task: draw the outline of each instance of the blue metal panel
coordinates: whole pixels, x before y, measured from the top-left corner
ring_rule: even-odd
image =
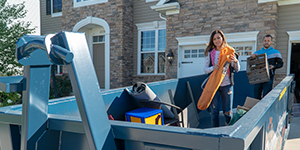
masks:
[[[36,145],[37,147],[36,143],[37,145],[37,141],[43,137],[45,132],[46,132],[47,128],[47,122],[44,123],[44,124],[40,126],[37,130],[28,140],[26,144],[27,144],[27,147],[25,147],[29,150],[32,150],[37,148]],[[24,149],[24,147],[20,147],[22,148],[20,149]],[[22,146],[22,142],[21,145]]]
[[[80,117],[74,118],[75,117],[70,117],[66,115],[53,115],[49,114],[48,127],[51,130],[55,130],[59,131],[70,132],[84,134],[85,132],[82,122]]]
[[[0,90],[7,93],[12,92],[19,92],[24,90],[23,87],[23,76],[11,76],[9,77],[0,77]]]
[[[47,113],[48,115],[48,99],[49,95],[50,75],[50,65],[48,66],[37,67],[25,66],[24,77],[24,78],[26,82],[26,88],[27,90],[23,92],[22,107],[22,130],[21,145],[21,149],[27,150],[27,142],[40,127],[46,122],[48,118]]]
[[[6,132],[0,132],[1,148],[13,149],[20,147],[20,143],[10,141],[3,138],[9,136],[14,140],[20,139],[20,135],[16,134],[22,121],[21,149],[57,149],[72,149],[145,149],[149,148],[188,149],[210,149],[214,150],[225,149],[260,149],[269,148],[280,149],[287,137],[292,110],[291,105],[293,99],[291,95],[293,75],[287,77],[252,109],[232,126],[202,129],[152,125],[126,122],[117,120],[124,120],[124,113],[139,106],[137,102],[122,88],[101,92],[90,56],[84,34],[80,33],[61,32],[61,33],[44,37],[38,36],[25,36],[18,41],[17,58],[25,67],[24,77],[0,79],[4,85],[1,87],[5,89],[15,83],[20,87],[20,80],[23,80],[22,84],[26,86],[23,96],[23,106],[19,105],[0,108],[0,130]],[[159,98],[164,101],[169,101],[168,90],[171,89],[174,94],[176,104],[183,108],[191,101],[186,86],[186,81],[190,83],[195,101],[200,97],[202,90],[200,86],[206,75],[192,77],[149,83],[148,85]],[[66,64],[70,75],[76,99],[72,97],[64,98],[48,101],[50,74],[50,67],[51,63],[60,64]],[[246,96],[252,97],[253,88],[248,82],[245,71],[235,74],[235,104],[243,105]],[[117,119],[113,121],[108,120],[106,111]],[[46,147],[50,143],[57,143],[52,147]],[[61,145],[57,144],[60,139]],[[21,110],[23,115],[21,120]]]
[[[138,103],[133,97],[129,95],[127,91],[123,90],[123,92],[121,93],[118,92],[119,95],[120,93],[120,96],[117,96],[113,98],[112,97],[113,101],[109,106],[107,110],[107,114],[112,116],[115,120],[121,120],[125,121],[125,113],[129,111],[134,109],[139,108],[139,104]],[[112,93],[108,94],[111,95],[112,95]],[[106,97],[104,96],[103,96],[104,98]]]
[[[201,87],[202,82],[207,78],[207,75],[205,73],[204,75],[192,76],[193,77],[180,78],[177,85],[175,95],[174,93],[174,98],[175,104],[181,107],[181,108],[185,108],[191,101],[189,94],[187,90],[186,82],[189,82],[191,87],[192,92],[194,97],[195,102],[195,106],[197,106],[197,104],[203,90]],[[200,110],[197,111],[200,112]]]
[[[17,42],[16,58],[18,59],[19,63],[25,66],[28,65],[50,65],[52,64],[48,58],[48,54],[49,48],[47,48],[46,43],[49,44],[50,44],[49,38],[47,42],[46,39],[44,36],[28,35],[24,35],[26,36],[21,37]]]
[[[60,131],[46,130],[45,130],[43,134],[41,136],[36,142],[36,150],[58,150],[60,146],[60,133],[61,133]]]
[[[236,131],[231,134],[230,133],[230,137],[225,137],[221,139],[221,147],[225,148],[230,149],[231,145],[229,145],[234,143],[240,146],[236,149],[249,148],[258,134],[259,136],[262,128],[265,135],[263,143],[264,143],[263,147],[272,147],[275,149],[281,148],[282,144],[280,141],[284,141],[285,128],[287,128],[286,122],[287,116],[287,105],[289,101],[286,96],[289,94],[289,89],[288,91],[290,85],[293,80],[293,76],[288,76],[279,84],[267,95],[245,115],[237,122],[232,126],[236,128]],[[230,140],[232,142],[222,142],[223,140],[226,141]],[[239,141],[237,140],[235,141],[231,139],[242,139]],[[282,92],[283,96],[280,96]]]
[[[96,149],[101,149],[107,140],[112,145],[111,149],[116,149],[113,139],[108,140],[109,134],[111,129],[108,119],[105,106],[102,98],[100,88],[95,71],[93,64],[86,41],[84,33],[60,32],[51,39],[54,45],[58,45],[69,50],[74,54],[74,58],[72,62],[66,65],[71,81],[82,120],[88,142],[91,150]]]
[[[48,58],[48,54],[49,48],[47,48],[47,44],[50,44],[48,37],[29,35],[25,35],[17,41],[17,45],[16,56],[20,64],[25,66],[24,70],[24,74],[23,78],[25,86],[22,99],[22,120],[21,149],[24,150],[32,148],[32,145],[28,144],[29,140],[38,131],[47,120],[48,108],[48,102],[50,79],[50,66],[52,63]]]
[[[80,115],[78,109],[78,108],[75,97],[73,96],[69,96],[71,97],[66,97],[57,99],[49,100],[48,109],[48,113],[54,115],[61,115],[71,117],[79,117],[80,119]]]
[[[185,128],[176,127],[170,126],[150,125],[146,124],[134,123],[119,121],[111,121],[111,123],[116,139],[120,139],[139,142],[144,143],[153,143],[162,145],[166,146],[182,148],[194,149],[217,150],[219,147],[219,138],[218,131],[214,132],[215,131],[207,131],[199,129]]]
[[[250,97],[254,97],[254,86],[249,84],[249,81],[247,76],[246,71],[241,71],[237,73],[235,73],[234,78],[234,95],[233,104],[233,108],[236,108],[237,106],[238,105],[243,106],[247,96]]]
[[[61,141],[60,150],[88,150],[89,148],[90,147],[85,134],[81,134],[68,132],[62,132],[61,135]],[[98,150],[100,150],[99,148]]]
[[[2,149],[9,150],[13,150],[13,142],[14,138],[13,140],[11,134],[11,129],[9,124],[0,124],[1,133],[0,136],[0,145]]]

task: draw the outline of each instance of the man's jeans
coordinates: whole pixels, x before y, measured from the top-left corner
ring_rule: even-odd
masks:
[[[220,86],[211,102],[212,116],[212,123],[213,127],[219,127],[219,113],[220,109],[219,106],[220,100],[219,95],[221,95],[221,97],[223,104],[223,111],[225,118],[226,123],[228,124],[231,118],[231,116],[230,115],[226,115],[225,112],[230,112],[232,109],[231,98],[233,93],[232,90],[231,85],[227,85],[229,86],[224,86],[222,87]]]
[[[254,98],[255,98],[260,100],[261,99],[266,95],[272,90],[273,82],[273,78],[270,78],[270,80],[271,81],[262,83],[254,84]]]

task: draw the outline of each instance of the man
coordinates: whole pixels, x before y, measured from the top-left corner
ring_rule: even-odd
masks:
[[[263,43],[264,47],[260,50],[256,51],[255,53],[250,56],[253,58],[257,57],[255,56],[261,54],[266,53],[268,61],[269,67],[270,82],[259,83],[254,85],[254,96],[256,99],[260,99],[270,92],[272,89],[273,83],[273,79],[275,74],[275,70],[282,67],[283,65],[282,57],[280,52],[272,47],[271,48],[272,40],[272,36],[268,34],[266,35],[265,35],[263,39]]]

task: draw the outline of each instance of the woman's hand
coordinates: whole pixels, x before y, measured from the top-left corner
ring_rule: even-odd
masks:
[[[219,68],[219,64],[216,64],[213,68],[213,70],[218,70]]]
[[[239,62],[238,61],[234,55],[234,54],[230,56],[231,61],[233,61],[235,63]]]

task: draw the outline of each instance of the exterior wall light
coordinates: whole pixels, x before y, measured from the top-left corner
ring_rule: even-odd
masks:
[[[170,64],[171,66],[174,58],[174,55],[171,48],[170,50],[169,48],[169,51],[166,57],[167,57],[167,59]]]

